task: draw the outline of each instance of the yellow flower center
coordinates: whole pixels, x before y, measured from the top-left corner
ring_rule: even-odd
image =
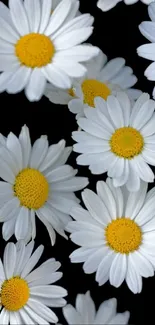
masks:
[[[29,289],[27,282],[23,279],[19,277],[14,277],[7,280],[5,280],[2,285],[1,290],[1,304],[6,310],[11,311],[17,311],[23,307],[27,302],[30,294]]]
[[[44,175],[37,170],[35,169],[27,168],[23,170],[16,176],[16,178],[15,183],[13,188],[14,190],[15,196],[17,196],[20,201],[21,205],[26,207],[30,209],[38,209],[43,206],[46,201],[48,197],[49,189],[49,185]]]
[[[140,227],[132,220],[131,219],[122,217],[122,218],[114,220],[106,227],[105,234],[108,246],[114,250],[116,252],[127,254],[134,251],[138,249],[142,241],[142,233]]]
[[[123,157],[127,159],[130,159],[137,155],[141,153],[144,146],[144,141],[143,137],[140,133],[140,132],[135,129],[131,127],[123,127],[118,129],[117,129],[112,136],[110,140],[111,151],[115,154],[120,157]]]
[[[84,96],[84,103],[90,105],[88,106],[94,107],[94,98],[100,96],[98,97],[102,97],[105,101],[110,94],[111,94],[111,90],[107,87],[107,85],[97,80],[89,79],[88,80],[84,80],[84,81],[82,84],[82,89]]]
[[[51,40],[46,36],[42,34],[36,33],[31,33],[24,36],[19,39],[15,46],[15,51],[16,55],[22,64],[30,68],[41,67],[45,66],[51,62],[55,52],[55,48]]]

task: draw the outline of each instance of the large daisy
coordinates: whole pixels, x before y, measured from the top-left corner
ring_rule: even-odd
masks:
[[[93,17],[87,14],[76,17],[79,6],[79,1],[67,0],[62,0],[56,7],[56,9],[52,8],[52,0],[9,0],[9,9],[0,2],[0,70],[2,73],[0,76],[0,92],[5,90],[9,93],[17,93],[24,89],[27,97],[31,101],[36,101],[41,98],[44,92],[47,81],[60,88],[71,88],[71,77],[80,77],[85,74],[86,68],[80,63],[88,60],[98,53],[98,48],[84,44],[80,45],[83,42],[92,34],[92,30]]]
[[[107,11],[111,9],[117,5],[115,4],[117,4],[122,1],[123,1],[123,0],[98,0],[97,6],[103,11]],[[131,5],[135,3],[139,1],[137,0],[124,0],[125,5],[126,4],[129,5]],[[140,0],[144,3],[148,5],[149,4],[153,1],[155,0]]]
[[[105,301],[100,305],[98,310],[96,312],[95,304],[93,300],[90,295],[89,291],[85,293],[87,294],[78,294],[76,298],[76,308],[75,308],[71,305],[66,305],[63,309],[63,313],[66,320],[68,324],[78,324],[82,325],[87,324],[97,324],[95,325],[104,324],[106,325],[111,324],[115,325],[122,324],[127,324],[130,316],[130,313],[127,311],[123,313],[117,313],[117,300],[114,298]]]
[[[1,301],[0,324],[10,325],[21,324],[41,324],[57,323],[58,319],[56,315],[49,307],[63,307],[67,303],[63,297],[67,296],[67,292],[64,288],[52,284],[62,277],[62,272],[56,272],[60,267],[62,265],[53,258],[49,259],[34,270],[33,269],[41,257],[44,247],[41,245],[32,253],[34,247],[34,243],[33,241],[26,245],[23,240],[16,243],[8,243],[5,249],[3,259],[3,264],[0,258],[0,291]]]
[[[153,3],[149,5],[148,9],[148,13],[152,21],[151,22],[149,21],[142,22],[139,26],[139,28],[141,32],[151,43],[146,44],[141,46],[137,48],[138,55],[149,60],[153,61],[153,63],[151,63],[145,71],[144,74],[147,78],[148,80],[155,81],[155,33],[154,29],[155,21],[155,3]],[[153,98],[155,98],[155,88],[154,86],[153,93]]]
[[[122,92],[118,92],[116,97],[114,96],[109,96],[106,102],[101,98],[95,98],[95,105],[97,109],[93,110],[90,108],[85,109],[86,118],[78,118],[78,124],[84,131],[73,132],[72,138],[79,143],[74,145],[74,151],[82,154],[77,159],[77,163],[80,165],[89,165],[89,168],[93,174],[99,174],[107,172],[109,177],[113,177],[113,183],[115,187],[121,186],[125,184],[130,191],[137,191],[140,186],[140,179],[146,182],[154,182],[154,175],[148,164],[155,166],[155,115],[154,111],[155,107],[155,101],[149,99],[149,95],[145,93],[141,95],[132,108],[131,103],[127,95]]]
[[[87,210],[80,207],[74,208],[71,213],[72,217],[76,220],[68,224],[67,229],[71,234],[71,240],[81,247],[73,252],[70,257],[73,263],[84,262],[83,268],[85,273],[90,274],[96,271],[96,280],[100,286],[109,280],[111,285],[118,287],[125,281],[130,289],[133,293],[140,293],[142,289],[142,277],[149,277],[154,275],[155,263],[155,187],[147,193],[147,183],[142,182],[139,191],[131,193],[127,191],[125,187],[115,189],[110,178],[106,182],[100,181],[97,184],[97,194],[88,189],[83,190],[82,197]]]
[[[41,220],[48,230],[53,246],[55,242],[55,233],[54,228],[61,236],[67,238],[63,230],[70,219],[69,213],[72,207],[78,205],[78,200],[73,192],[80,190],[88,184],[87,178],[83,177],[74,177],[78,172],[69,165],[65,164],[71,152],[70,146],[66,148],[64,139],[57,144],[49,146],[48,141],[46,136],[42,136],[31,146],[29,131],[25,125],[22,129],[18,139],[13,133],[10,133],[7,138],[1,136],[0,141],[2,145],[0,149],[0,176],[4,181],[0,181],[0,222],[4,222],[3,227],[3,239],[8,240],[14,233],[17,239],[23,239],[30,240],[32,236],[34,240],[36,233],[35,214]]]
[[[125,65],[125,60],[122,58],[117,58],[107,61],[107,56],[100,50],[99,55],[85,64],[87,71],[86,75],[82,78],[72,81],[72,88],[67,90],[62,90],[52,86],[53,85],[48,84],[45,91],[45,95],[48,97],[51,102],[58,104],[67,104],[71,112],[77,114],[77,118],[84,115],[84,108],[89,106],[90,107],[94,107],[94,98],[99,96],[106,100],[110,94],[116,95],[117,91],[123,90],[127,92],[131,100],[135,100],[140,96],[141,92],[140,90],[130,88],[137,82],[137,77],[133,74],[133,70],[129,67]]]

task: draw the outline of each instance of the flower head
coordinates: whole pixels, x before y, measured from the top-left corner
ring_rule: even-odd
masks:
[[[78,294],[76,298],[76,308],[75,308],[71,305],[66,305],[63,309],[63,313],[66,320],[68,324],[82,324],[80,325],[89,324],[107,324],[105,325],[111,324],[115,325],[122,324],[127,324],[129,319],[130,314],[129,312],[119,313],[116,312],[117,306],[117,300],[114,298],[108,300],[103,302],[99,307],[100,308],[96,311],[95,305],[93,300],[90,295],[89,291],[85,293],[87,294]]]
[[[51,285],[62,277],[62,272],[56,272],[60,267],[62,265],[53,258],[46,261],[33,271],[42,254],[44,247],[41,245],[32,253],[34,247],[34,243],[33,241],[26,245],[23,240],[16,243],[8,243],[4,251],[3,264],[0,259],[1,266],[0,271],[1,285],[0,289],[1,301],[1,305],[0,320],[1,324],[8,324],[12,325],[17,324],[33,324],[35,323],[40,324],[57,323],[58,319],[54,312],[48,307],[63,307],[67,302],[62,298],[67,295],[67,291],[59,286]]]
[[[79,5],[79,1],[67,0],[63,0],[55,7],[54,3],[52,7],[52,0],[21,0],[10,0],[8,9],[4,4],[0,2],[0,23],[1,27],[0,32],[0,50],[1,54],[0,61],[0,90],[1,92],[5,90],[9,93],[17,93],[24,89],[27,97],[31,101],[35,101],[40,100],[44,92],[47,81],[60,88],[71,88],[71,77],[80,77],[85,74],[86,68],[80,63],[88,60],[98,54],[98,49],[88,45],[79,45],[83,42],[92,34],[92,24],[94,19],[88,14],[77,16]]]
[[[55,242],[55,230],[61,235],[67,239],[64,229],[70,219],[70,209],[78,204],[78,200],[73,192],[80,190],[88,184],[87,178],[83,177],[76,177],[77,171],[73,169],[70,165],[65,164],[71,152],[71,147],[65,148],[65,142],[63,139],[57,144],[49,146],[47,136],[42,136],[31,145],[29,130],[25,125],[22,129],[18,139],[12,132],[5,138],[1,135],[0,162],[0,176],[4,181],[0,181],[0,196],[3,200],[0,200],[0,222],[4,222],[3,227],[3,239],[8,240],[14,233],[17,239],[22,239],[29,240],[36,237],[35,214],[41,220],[48,230],[53,246]]]
[[[101,286],[109,280],[111,285],[118,287],[125,281],[130,289],[133,293],[140,293],[142,289],[142,277],[149,277],[154,275],[155,261],[155,187],[147,193],[147,183],[141,182],[140,190],[135,193],[127,191],[125,187],[116,189],[109,177],[106,182],[100,181],[97,184],[97,195],[92,191],[87,189],[82,192],[82,197],[87,210],[81,207],[73,208],[71,214],[75,221],[69,222],[67,229],[71,234],[71,240],[81,247],[74,251],[70,256],[72,263],[84,262],[83,268],[85,273],[90,274],[96,272],[96,280]]]
[[[140,186],[140,179],[146,182],[153,182],[154,178],[154,174],[148,164],[155,165],[155,115],[154,111],[155,107],[155,101],[149,99],[149,95],[144,93],[139,98],[133,106],[126,94],[122,92],[118,92],[116,97],[111,95],[105,102],[102,98],[95,98],[95,110],[88,108],[84,110],[86,118],[78,118],[78,124],[83,131],[73,132],[73,139],[78,142],[74,146],[74,151],[82,154],[77,159],[77,163],[80,165],[89,165],[89,168],[93,174],[101,174],[107,172],[109,177],[113,177],[113,184],[117,187],[126,184],[129,191],[137,191]]]

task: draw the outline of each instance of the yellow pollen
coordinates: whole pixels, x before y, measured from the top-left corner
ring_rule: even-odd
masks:
[[[84,103],[87,104],[92,107],[96,107],[94,105],[94,98],[98,96],[103,98],[105,101],[107,98],[111,93],[111,91],[107,86],[107,85],[97,80],[91,79],[87,79],[89,80],[84,80],[84,82],[82,84],[82,89],[84,96]]]
[[[73,88],[69,88],[71,89],[68,89],[68,93],[70,96],[75,97],[74,89]]]
[[[6,310],[11,311],[17,311],[23,307],[27,302],[30,294],[29,289],[27,282],[23,279],[19,277],[14,277],[7,280],[5,280],[2,285],[1,290],[1,304]]]
[[[114,220],[106,227],[105,234],[108,246],[116,252],[118,252],[124,254],[128,254],[138,249],[142,241],[142,233],[140,227],[132,220],[131,219],[122,217],[122,218]]]
[[[32,68],[38,67],[39,68],[45,66],[51,62],[55,52],[55,48],[51,40],[46,36],[42,34],[36,33],[31,33],[24,36],[19,39],[15,46],[15,51],[16,55],[21,63],[26,66]]]
[[[131,159],[135,156],[141,153],[143,149],[144,145],[144,141],[143,137],[140,133],[140,132],[135,129],[131,127],[124,127],[117,129],[113,134],[110,140],[111,151],[115,154],[120,157],[123,157],[127,159]]]
[[[39,171],[35,169],[28,168],[23,170],[16,176],[16,178],[15,183],[13,187],[15,195],[16,196],[17,196],[20,201],[20,204],[30,209],[38,209],[42,207],[46,201],[48,197],[49,190],[49,186],[47,181],[44,175]]]

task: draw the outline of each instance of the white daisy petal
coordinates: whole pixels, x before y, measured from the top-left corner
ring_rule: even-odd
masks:
[[[27,305],[38,315],[42,317],[44,319],[49,322],[55,323],[58,322],[58,319],[54,312],[44,305],[38,301],[35,300],[30,298]]]
[[[62,0],[55,10],[54,11],[51,17],[50,23],[49,24],[47,28],[45,29],[44,34],[48,36],[52,34],[62,25],[66,18],[71,8],[72,2],[68,0]],[[60,18],[61,16],[61,20]]]
[[[79,314],[72,305],[69,304],[63,308],[63,312],[64,316],[68,323],[69,324],[74,324],[72,325],[80,324],[80,316]]]
[[[109,113],[109,115],[110,115],[114,125],[117,128],[119,128],[124,126],[124,120],[123,113],[121,107],[117,98],[113,96],[108,96],[107,101],[107,105]]]
[[[154,274],[154,270],[152,264],[141,254],[137,251],[135,251],[134,254],[131,255],[131,259],[132,259],[134,266],[135,264],[135,260],[136,262],[136,268],[139,274],[142,276],[148,278],[146,277],[153,276]]]
[[[22,36],[29,33],[29,26],[27,16],[24,7],[23,3],[19,0],[15,0],[15,1],[10,0],[9,3],[10,11],[12,20],[16,28],[19,32],[21,36]]]
[[[20,211],[17,210],[21,209],[19,207],[20,204],[19,201],[15,196],[14,198],[10,200],[6,203],[3,206],[0,210],[0,221],[2,222],[10,220]]]
[[[13,234],[14,234],[15,230],[15,228],[16,218],[13,218],[5,222],[4,223],[2,227],[2,234],[5,241],[8,241]]]
[[[67,295],[67,291],[63,288],[55,285],[50,285],[52,286],[38,286],[31,288],[31,294],[37,296],[48,298],[56,298],[65,297]]]
[[[11,131],[9,135],[8,135],[6,144],[8,149],[9,149],[17,164],[19,172],[22,168],[22,152],[20,143],[17,137],[16,137]]]
[[[4,262],[4,267],[6,278],[7,279],[11,278],[13,276],[14,270],[16,263],[16,246],[12,243],[8,243],[5,249],[4,253],[4,257],[3,264]]]
[[[125,214],[126,216],[130,216],[131,219],[134,219],[139,212],[142,207],[144,203],[145,197],[146,199],[146,194],[148,186],[149,185],[145,182],[141,182],[141,185],[139,191],[135,192],[133,192],[129,193],[128,199],[126,205]]]
[[[17,217],[16,223],[15,226],[15,235],[17,240],[24,239],[27,237],[28,229],[28,227],[30,215],[29,209],[24,207],[25,206],[21,207],[20,212]]]
[[[34,1],[36,0],[25,0],[24,3],[26,13],[28,18],[28,22],[30,27],[30,32],[32,32],[32,31],[36,33],[39,31],[41,14],[41,4],[40,0]],[[34,14],[35,12],[35,16]]]
[[[111,219],[115,219],[116,217],[117,212],[116,211],[116,203],[113,195],[108,186],[105,182],[99,181],[97,183],[97,193],[104,203],[105,203],[111,217]]]
[[[49,234],[52,246],[55,244],[56,236],[55,232],[52,226],[40,211],[37,211],[37,215],[38,217],[45,226]]]
[[[117,300],[114,298],[110,299],[105,301],[100,305],[96,315],[95,322],[95,324],[105,324],[109,323],[109,321],[115,314],[116,316]]]
[[[0,313],[0,322],[5,325],[7,325],[11,322],[10,321],[9,313],[4,307]]]
[[[111,265],[115,257],[115,256],[114,252],[109,250],[103,258],[97,270],[96,277],[96,281],[100,284],[98,285],[103,285],[107,280],[107,275],[109,278],[109,274],[108,274],[110,270]]]
[[[19,310],[19,314],[21,318],[23,323],[26,324],[34,325],[35,323],[35,321],[28,315],[27,310],[26,312],[24,307],[23,309],[21,309]]]
[[[87,189],[82,192],[82,197],[85,204],[85,205],[92,216],[93,218],[99,222],[99,224],[106,225],[104,224],[108,223],[106,222],[111,220],[108,209],[107,209],[105,204],[101,200],[99,197],[90,190]]]
[[[127,269],[127,258],[125,254],[124,255],[120,254],[116,254],[115,258],[112,263],[110,270],[110,283],[114,286],[118,288],[121,285],[125,278]]]
[[[43,68],[42,67],[42,72],[48,81],[54,85],[55,86],[59,88],[66,89],[70,89],[71,87],[71,81],[65,72],[63,72],[59,67],[59,69],[55,67],[51,64],[48,64],[48,65]]]
[[[29,162],[29,159],[31,151],[31,142],[30,137],[29,130],[26,125],[24,127],[23,125],[21,132],[19,136],[19,140],[21,145],[22,154],[23,168],[26,168]]]
[[[108,249],[105,245],[104,247],[102,247],[96,250],[93,255],[88,257],[88,258],[84,264],[83,267],[84,271],[86,274],[90,274],[96,272],[96,270],[97,270],[100,263],[102,260],[104,254],[105,256],[108,251]]]
[[[29,79],[31,73],[31,69],[23,66],[20,66],[16,71],[8,83],[7,88],[6,86],[6,91],[11,94],[13,94],[22,91],[26,85]]]
[[[16,29],[13,29],[11,25],[1,17],[0,17],[1,33],[0,35],[2,39],[3,39],[12,44],[16,43],[18,39],[18,33],[14,30]]]
[[[31,154],[30,163],[29,162],[31,168],[38,169],[41,164],[46,156],[47,155],[48,147],[48,143],[47,136],[42,136],[37,140],[36,140],[32,148]]]
[[[21,277],[25,278],[27,275],[27,274],[31,272],[31,271],[37,263],[39,260],[42,254],[44,248],[41,244],[29,259],[28,263],[25,265],[21,273]]]
[[[29,82],[27,82],[27,85],[25,91],[27,97],[31,102],[35,101],[39,101],[41,98],[45,90],[46,84],[46,80],[45,76],[44,76],[39,68],[36,68],[32,70],[29,80]]]
[[[117,323],[121,324],[125,325],[123,324],[128,324],[129,316],[130,318],[130,314],[128,311],[121,314],[119,312],[117,315],[113,317],[109,323],[109,324],[113,325],[111,324],[117,324]]]
[[[9,23],[9,25],[12,25],[12,21],[9,9],[6,5],[1,2],[0,5],[0,15],[5,21]]]
[[[49,21],[50,15],[51,15],[52,7],[52,1],[50,0],[46,0],[48,1],[42,1],[42,12],[40,24],[39,31],[39,33],[44,33],[45,30]]]

